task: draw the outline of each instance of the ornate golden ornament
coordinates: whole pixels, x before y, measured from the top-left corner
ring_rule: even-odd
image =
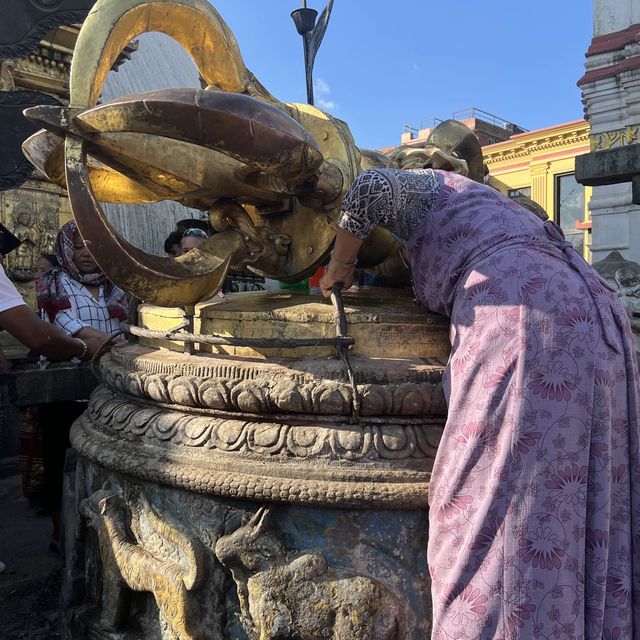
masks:
[[[354,177],[365,168],[387,164],[378,154],[359,152],[346,125],[312,106],[281,103],[262,86],[244,64],[233,34],[212,6],[201,0],[98,0],[80,31],[71,70],[70,108],[34,107],[26,115],[46,127],[25,143],[25,153],[52,181],[67,187],[77,224],[97,262],[110,278],[141,299],[163,305],[191,304],[216,292],[230,267],[244,267],[286,281],[295,281],[314,271],[326,258],[332,244],[342,196]],[[177,260],[153,257],[126,243],[109,224],[98,201],[127,203],[155,201],[173,199],[208,211],[217,233],[197,249]],[[136,36],[147,31],[159,31],[173,37],[191,55],[208,87],[204,90],[182,89],[151,92],[96,106],[106,75],[123,48]]]
[[[629,125],[629,126],[615,130],[605,132],[590,134],[589,138],[592,151],[606,150],[637,143],[640,129],[640,126]]]
[[[313,272],[325,261],[332,245],[343,195],[358,173],[369,168],[389,166],[389,159],[377,152],[358,149],[346,124],[310,105],[282,103],[269,93],[245,66],[234,36],[215,9],[205,0],[98,0],[85,22],[78,38],[70,74],[70,104],[69,108],[41,106],[26,110],[27,117],[46,127],[24,143],[26,157],[54,182],[67,188],[76,221],[91,253],[108,277],[143,301],[163,305],[192,304],[213,294],[220,287],[229,267],[248,268],[262,275],[293,283]],[[198,248],[176,260],[148,255],[122,239],[108,222],[99,202],[147,203],[169,199],[207,211],[217,233]],[[107,73],[132,38],[152,30],[172,36],[193,57],[207,89],[170,89],[129,96],[96,106]],[[407,283],[410,273],[399,242],[388,232],[378,228],[363,247],[360,266]],[[474,135],[459,122],[436,128],[434,143],[466,161],[471,176],[481,179],[482,155]],[[478,148],[470,147],[471,137]]]

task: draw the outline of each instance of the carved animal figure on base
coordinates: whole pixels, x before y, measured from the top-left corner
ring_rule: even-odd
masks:
[[[160,625],[165,640],[206,640],[207,636],[200,627],[197,606],[192,592],[202,581],[202,560],[201,551],[197,543],[159,517],[144,497],[140,496],[139,504],[130,511],[124,497],[110,489],[101,489],[80,504],[81,512],[97,533],[103,570],[103,585],[101,625],[116,630],[123,621],[125,596],[122,581],[132,590],[153,592],[160,614]],[[146,518],[156,543],[145,546],[133,532],[140,527],[140,517]]]
[[[236,583],[245,627],[250,636],[256,640],[290,639],[295,640],[400,640],[404,638],[402,607],[394,593],[386,586],[372,578],[335,572],[328,568],[325,557],[317,551],[289,558],[274,532],[269,530],[270,510],[262,506],[248,523],[218,540],[214,551],[220,562],[230,570]]]

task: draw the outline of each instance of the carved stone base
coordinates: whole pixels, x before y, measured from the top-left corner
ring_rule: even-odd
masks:
[[[66,512],[65,640],[138,640],[237,640],[264,638],[321,638],[345,640],[423,640],[429,634],[429,584],[426,561],[427,519],[426,510],[354,510],[278,505],[260,508],[255,502],[225,500],[140,481],[124,474],[111,472],[80,457],[75,476],[68,479]]]
[[[446,353],[446,322],[415,309],[409,314],[410,300],[352,298],[347,305],[352,327],[362,321],[352,360],[354,388],[340,359],[310,350],[287,357],[256,352],[183,354],[154,344],[119,346],[100,362],[102,385],[92,395],[87,412],[72,426],[71,441],[80,458],[67,497],[67,573],[65,581],[67,639],[223,640],[232,639],[422,640],[428,635],[430,623],[429,583],[426,562],[428,488],[431,469],[446,415],[442,384],[443,361],[432,356]],[[330,335],[333,322],[331,308],[318,302],[269,294],[200,308],[199,322],[238,335],[299,336],[305,323],[313,335]],[[175,311],[146,307],[141,315],[149,328],[156,330],[175,327]],[[379,336],[401,332],[405,311],[413,321],[407,324],[405,345]],[[353,413],[354,389],[361,402],[359,415]],[[157,326],[171,317],[170,327]]]

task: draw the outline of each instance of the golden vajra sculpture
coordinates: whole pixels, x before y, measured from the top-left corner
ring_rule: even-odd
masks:
[[[69,107],[40,106],[26,110],[26,116],[46,127],[24,143],[25,155],[52,181],[67,188],[74,216],[90,251],[109,278],[140,299],[160,305],[192,304],[213,294],[220,287],[229,268],[248,268],[259,274],[292,283],[314,272],[326,259],[333,243],[342,197],[354,178],[365,169],[389,165],[389,158],[378,152],[358,149],[346,124],[311,105],[282,103],[272,96],[245,66],[235,38],[214,8],[205,0],[98,0],[82,27],[73,56]],[[148,255],[127,242],[112,228],[98,202],[146,203],[169,199],[207,211],[216,233],[196,249],[176,259]],[[127,96],[96,107],[105,79],[117,57],[134,37],[153,30],[172,36],[192,56],[207,87],[203,89],[170,89]],[[388,232],[377,227],[358,257],[360,266],[397,279],[408,279],[409,271],[400,243]],[[471,138],[454,124],[440,132],[447,140],[434,141],[441,149],[455,148],[467,159],[472,177],[482,177],[482,153],[474,136],[469,154],[461,149]]]

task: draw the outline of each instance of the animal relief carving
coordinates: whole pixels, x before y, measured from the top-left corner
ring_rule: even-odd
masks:
[[[123,622],[126,609],[126,587],[135,591],[148,591],[153,594],[160,614],[160,624],[165,640],[207,640],[207,636],[201,627],[199,614],[193,593],[202,582],[204,558],[199,543],[159,516],[143,495],[130,507],[122,494],[111,489],[102,489],[83,501],[80,506],[81,512],[97,533],[103,570],[101,625],[108,629],[117,630]],[[148,529],[144,536],[141,531],[144,526]]]
[[[400,640],[404,638],[402,607],[395,594],[381,582],[365,576],[339,574],[328,567],[324,555],[315,551],[290,557],[269,524],[272,511],[262,506],[248,523],[218,540],[214,551],[220,562],[230,570],[236,583],[245,628],[253,640],[291,639],[296,640]]]

